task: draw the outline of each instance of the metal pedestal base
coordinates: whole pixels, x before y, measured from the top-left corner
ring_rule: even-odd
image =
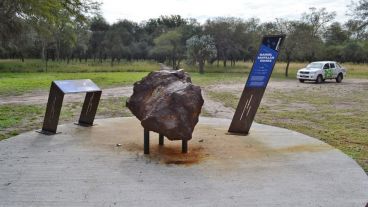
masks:
[[[144,154],[150,154],[150,146],[149,148],[150,142],[150,131],[146,129],[144,129]],[[188,151],[188,140],[182,140],[182,153],[187,153]],[[164,145],[164,135],[160,134],[159,135],[159,145],[162,146]]]

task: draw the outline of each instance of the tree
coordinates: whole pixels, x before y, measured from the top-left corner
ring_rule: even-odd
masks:
[[[339,22],[333,22],[326,30],[324,36],[325,41],[327,45],[340,45],[342,44],[349,39],[349,36],[348,31],[344,30]]]
[[[258,19],[251,19],[246,22],[240,19],[236,18],[228,18],[220,17],[213,20],[207,20],[204,26],[204,33],[213,37],[215,41],[217,52],[217,63],[219,66],[219,61],[223,59],[224,67],[226,67],[228,59],[229,61],[230,59],[232,67],[237,60],[245,59],[247,57],[253,57],[256,51],[254,49],[256,46],[253,40],[259,35],[256,34],[258,23]]]
[[[302,16],[302,21],[303,21],[308,24],[312,27],[312,36],[315,37],[321,37],[324,32],[327,25],[330,22],[336,17],[336,12],[327,12],[326,8],[322,8],[318,10],[314,7],[310,7],[312,8],[309,8],[309,13],[303,13]]]
[[[353,4],[352,14],[355,19],[356,20],[360,21],[359,29],[363,29],[367,28],[368,24],[368,0],[361,0],[357,3]]]
[[[76,38],[75,47],[73,53],[78,57],[80,62],[81,62],[82,58],[86,59],[85,60],[85,62],[87,62],[88,54],[89,41],[91,38],[91,31],[88,30],[87,26],[77,26],[76,31],[75,31],[77,35]]]
[[[155,47],[151,50],[151,54],[154,55],[163,57],[164,61],[167,57],[169,59],[173,68],[174,69],[178,69],[180,64],[180,61],[183,59],[184,55],[185,49],[181,42],[182,36],[180,29],[175,29],[163,34],[158,37],[154,39]]]
[[[188,20],[184,19],[179,15],[175,15],[165,16],[163,15],[158,18],[154,18],[150,19],[147,22],[143,22],[141,26],[146,33],[150,35],[147,36],[149,37],[148,42],[149,44],[153,44],[153,40],[158,37],[162,34],[188,24]]]
[[[368,31],[367,33],[368,27],[368,0],[360,0],[357,2],[353,2],[351,6],[350,7],[350,15],[352,18],[345,24],[349,30],[350,34],[353,38],[357,40],[368,39]]]
[[[297,43],[299,38],[298,29],[298,25],[299,23],[295,21],[288,21],[281,19],[277,19],[276,24],[269,29],[271,29],[275,32],[276,32],[287,35],[284,43],[282,47],[282,53],[280,53],[285,55],[286,62],[287,62],[285,70],[285,76],[288,77],[289,67],[291,60],[295,58],[297,56],[295,55],[296,51]]]
[[[216,57],[217,53],[214,40],[212,37],[208,35],[200,36],[195,35],[186,41],[187,50],[188,56],[191,59],[195,62],[198,62],[199,67],[199,71],[202,75],[204,73],[204,69],[205,61],[211,58]]]
[[[366,62],[367,58],[367,48],[364,48],[364,44],[362,42],[356,41],[350,41],[344,48],[343,47],[342,54],[344,61],[351,61],[357,63],[362,63]]]
[[[98,10],[100,4],[92,0],[46,0],[42,1],[36,0],[0,0],[0,42],[3,47],[10,43],[9,39],[17,40],[18,36],[22,33],[26,33],[30,28],[36,31],[42,41],[42,52],[41,56],[45,58],[45,52],[51,43],[56,48],[57,54],[60,50],[60,46],[54,38],[59,38],[60,30],[64,29],[66,25],[70,27],[76,23],[82,24],[86,22],[89,14],[93,13]]]
[[[98,15],[97,16],[92,18],[90,28],[91,32],[92,30],[92,35],[89,41],[89,47],[93,57],[94,61],[98,56],[99,61],[102,62],[103,56],[105,49],[103,43],[106,33],[109,30],[110,26],[102,16]]]

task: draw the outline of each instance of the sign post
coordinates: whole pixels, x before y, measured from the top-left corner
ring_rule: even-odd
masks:
[[[279,49],[285,38],[285,35],[273,35],[271,36],[264,36],[251,70],[247,81],[238,104],[236,111],[234,115],[230,126],[228,132],[233,133],[248,134],[250,128],[262,99],[264,93],[268,83],[273,70],[275,64],[279,54]]]

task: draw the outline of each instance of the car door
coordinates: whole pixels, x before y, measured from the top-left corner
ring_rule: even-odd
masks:
[[[323,68],[324,72],[324,79],[332,78],[332,74],[333,76],[332,71],[330,68],[330,64],[328,63],[326,63]]]
[[[330,68],[332,72],[332,76],[334,76],[331,78],[336,78],[338,74],[338,70],[336,65],[334,64],[336,63],[330,63]]]

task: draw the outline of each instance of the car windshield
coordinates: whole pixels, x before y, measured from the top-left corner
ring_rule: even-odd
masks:
[[[308,64],[306,67],[306,69],[318,68],[322,68],[323,67],[323,63],[316,63],[315,62]]]

